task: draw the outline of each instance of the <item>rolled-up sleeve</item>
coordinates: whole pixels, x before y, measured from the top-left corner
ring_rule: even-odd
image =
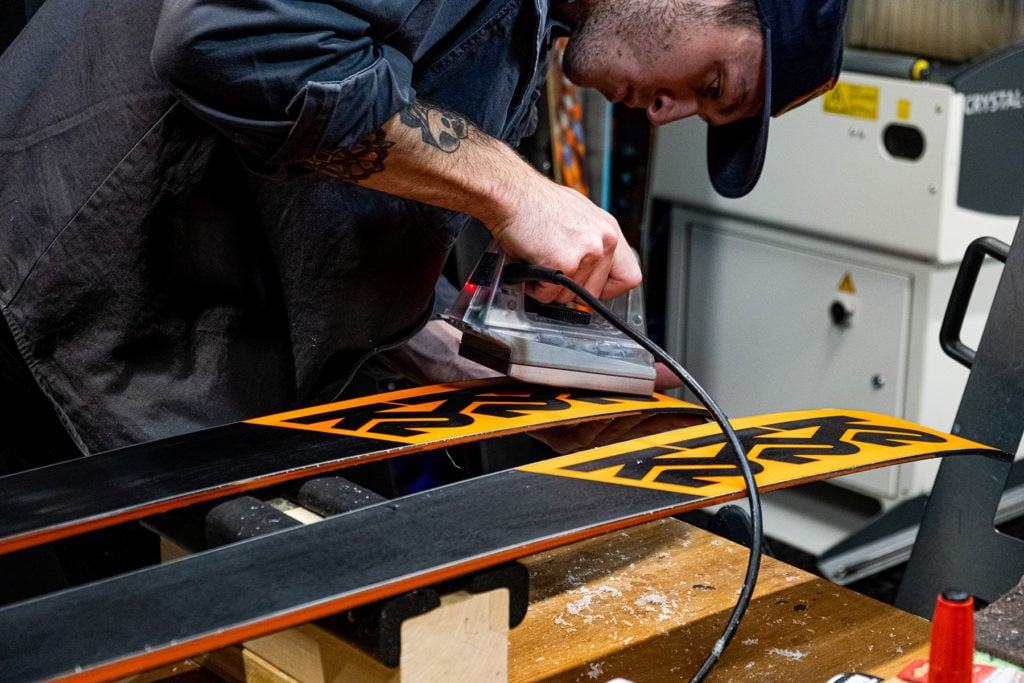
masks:
[[[377,129],[415,97],[412,81],[413,66],[408,56],[387,43],[387,37],[397,31],[411,3],[400,0],[361,3],[299,0],[166,0],[159,20],[151,56],[154,69],[185,105],[218,128],[260,161],[276,165],[301,162],[323,148],[352,145]]]

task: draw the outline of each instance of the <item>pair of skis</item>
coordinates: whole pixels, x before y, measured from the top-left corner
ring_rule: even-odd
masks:
[[[743,497],[746,492],[736,459],[716,424],[691,424],[705,415],[699,407],[660,394],[647,398],[487,381],[406,390],[279,414],[0,478],[0,552],[9,552],[109,525],[298,478],[339,470],[354,464],[545,427],[560,429],[560,437],[599,433],[615,442],[373,505],[317,522],[206,551],[181,559],[0,608],[0,654],[4,680],[102,680],[130,674],[609,531]],[[930,457],[974,454],[1010,458],[998,450],[894,418],[860,411],[812,410],[732,420],[762,491]],[[647,435],[630,439],[623,422]],[[666,422],[691,426],[665,429]]]

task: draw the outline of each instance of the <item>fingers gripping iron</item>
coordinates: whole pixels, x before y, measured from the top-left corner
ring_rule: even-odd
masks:
[[[463,332],[460,355],[521,381],[570,387],[646,395],[654,391],[655,372],[653,356],[595,312],[584,306],[573,304],[544,304],[528,296],[523,282],[511,282],[502,274],[512,261],[495,243],[483,255],[451,308],[445,313],[444,318]],[[639,287],[605,304],[613,313],[642,334],[646,329],[642,292]]]

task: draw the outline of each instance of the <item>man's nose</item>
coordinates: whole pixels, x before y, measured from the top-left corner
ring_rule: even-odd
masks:
[[[696,97],[679,98],[664,94],[659,94],[646,109],[647,116],[654,125],[663,125],[684,118],[695,115],[699,113],[699,104]]]

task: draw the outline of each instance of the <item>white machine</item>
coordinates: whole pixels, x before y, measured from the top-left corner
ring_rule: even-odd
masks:
[[[925,81],[857,70],[851,50],[835,91],[771,122],[767,160],[758,186],[746,197],[732,201],[715,195],[705,171],[705,125],[686,120],[657,131],[650,197],[671,207],[665,344],[732,415],[812,407],[860,408],[891,414],[950,431],[968,371],[941,352],[937,335],[959,262],[970,241],[988,235],[1010,243],[1024,204],[1024,44],[937,80]],[[775,508],[766,508],[767,532],[821,557],[858,534],[868,539],[842,558],[838,566],[821,568],[834,580],[845,583],[906,559],[914,530],[897,539],[870,531],[871,523],[928,491],[938,465],[926,462],[847,477],[815,497],[800,493],[769,498]],[[983,268],[963,330],[965,342],[980,334],[1001,267],[995,261]],[[856,504],[842,505],[843,490],[857,492]],[[890,66],[907,62],[871,57],[870,61]]]

